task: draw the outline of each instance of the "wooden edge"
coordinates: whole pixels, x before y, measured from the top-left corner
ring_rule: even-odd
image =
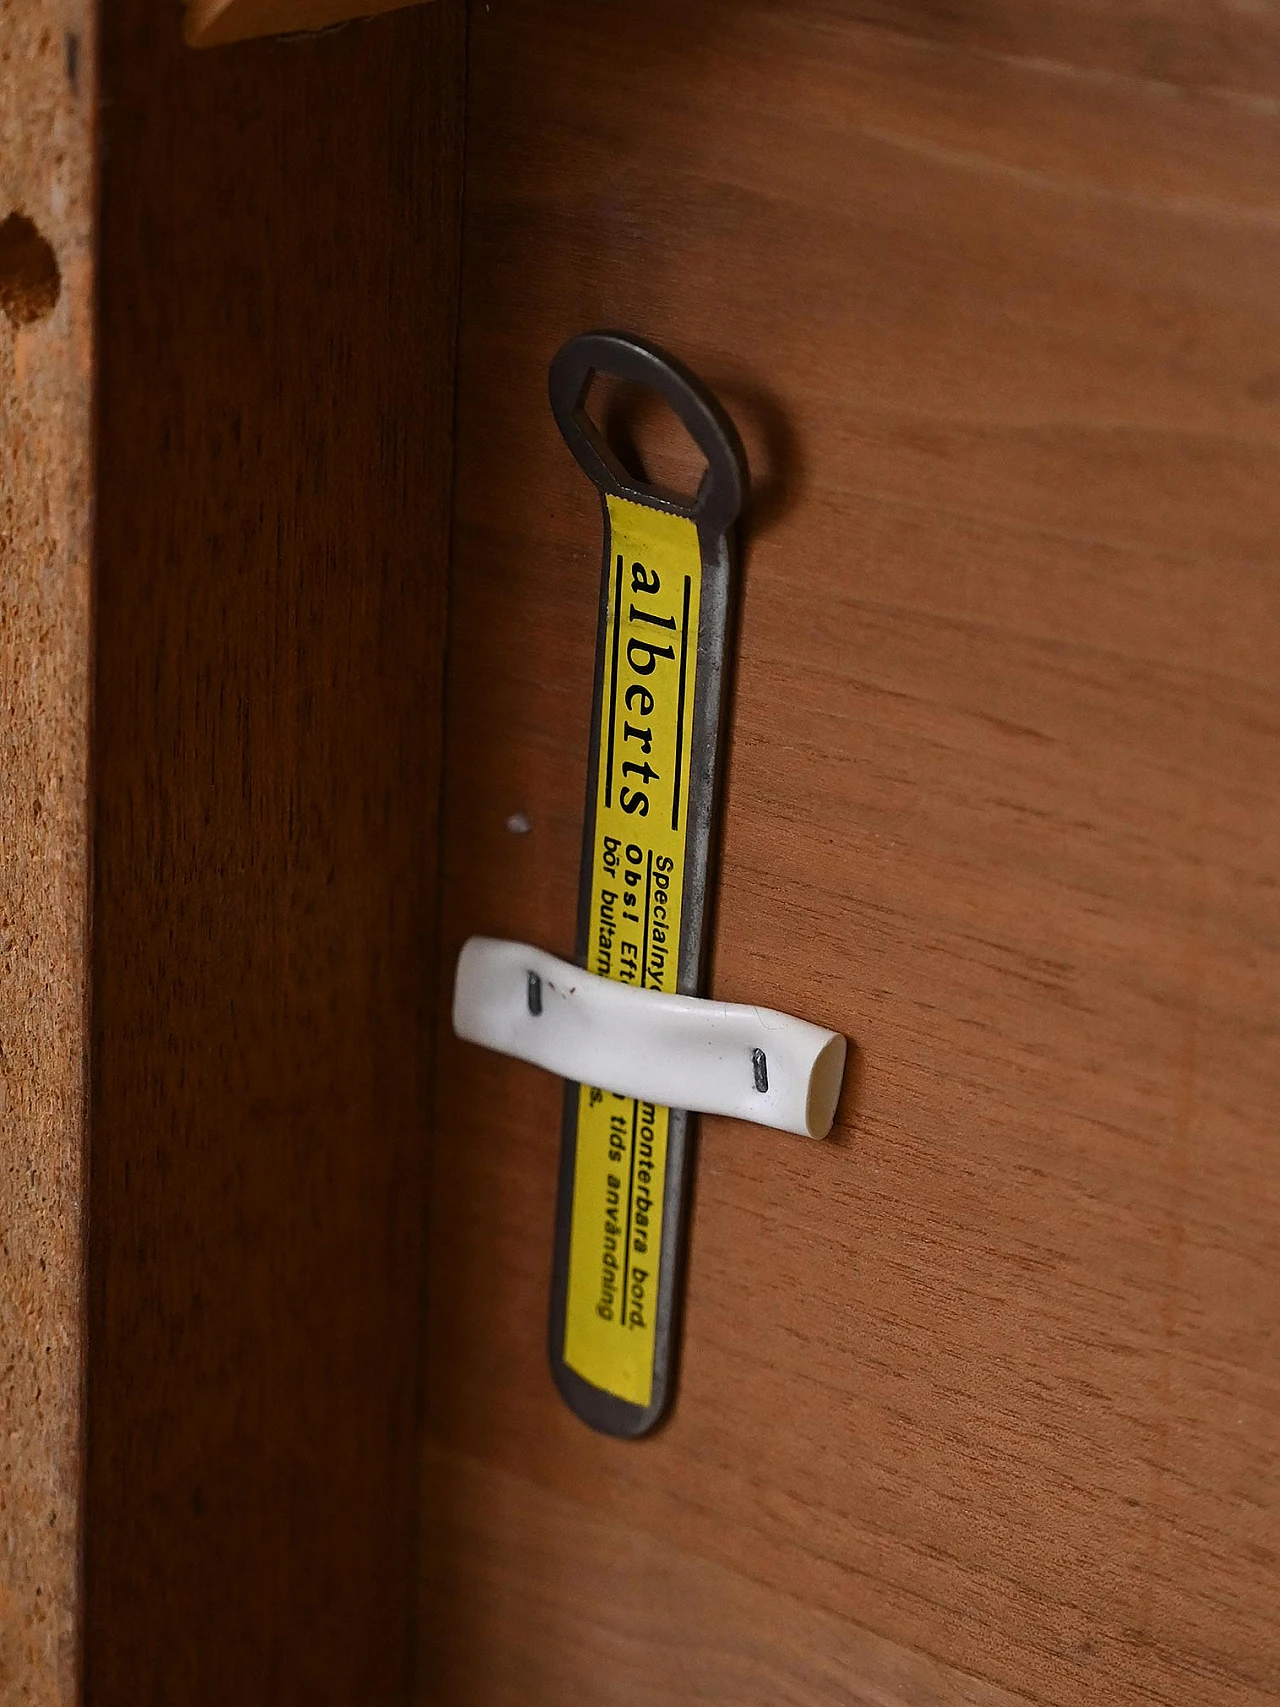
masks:
[[[184,37],[189,47],[208,48],[261,37],[319,31],[341,23],[400,9],[424,0],[189,0],[184,18]]]
[[[0,1514],[0,1700],[15,1707],[72,1707],[79,1698],[83,1315],[83,1213],[89,866],[88,784],[94,351],[96,8],[81,1],[28,0],[0,8],[0,125],[4,163],[0,208],[0,759]]]

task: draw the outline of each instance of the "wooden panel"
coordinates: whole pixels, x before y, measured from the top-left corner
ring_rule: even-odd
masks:
[[[816,1649],[874,1638],[1036,1703],[1262,1704],[1280,1692],[1280,1340],[1280,1030],[1278,716],[1280,210],[1273,182],[1280,88],[1267,71],[1264,18],[1186,4],[1160,13],[1171,55],[1255,92],[1175,94],[1118,49],[1144,8],[899,8],[892,29],[833,5],[651,6],[634,15],[535,1],[473,10],[444,878],[446,959],[472,929],[571,947],[598,567],[597,504],[550,423],[543,376],[559,340],[593,323],[628,325],[668,343],[718,386],[746,432],[760,490],[751,521],[713,989],[795,1010],[856,1037],[860,1068],[833,1142],[818,1146],[708,1120],[699,1163],[682,1394],[666,1432],[638,1447],[593,1438],[555,1400],[543,1354],[560,1089],[531,1070],[444,1041],[432,1230],[430,1431],[441,1458],[424,1619],[437,1618],[435,1699],[456,1704],[596,1699],[648,1704],[666,1641],[684,1656],[687,1699],[737,1701],[759,1606],[790,1597],[798,1700],[857,1700],[858,1680],[820,1673]],[[755,1588],[700,1596],[698,1641],[656,1563],[670,1555],[677,1583],[699,1562]],[[536,1547],[501,1547],[512,1501],[547,1511]],[[468,1587],[466,1616],[431,1592],[457,1570]],[[609,1608],[586,1606],[595,1558]],[[875,1699],[919,1700],[907,1675]],[[1092,17],[1112,45],[1098,76]],[[538,1619],[506,1617],[524,1595]]]
[[[94,1705],[396,1702],[409,1692],[424,1173],[443,631],[453,353],[461,14],[447,2],[318,39],[197,57],[180,46],[178,17],[130,0],[105,14],[101,416],[87,1668]]]
[[[1097,80],[1118,76],[1174,98],[1188,94],[1206,95],[1215,100],[1243,96],[1274,98],[1280,85],[1280,22],[1269,8],[1245,3],[1225,7],[1214,0],[1078,0],[1000,0],[996,5],[960,0],[924,5],[902,0],[806,0],[806,16],[820,27],[867,25],[976,56],[1022,62],[1030,72]]]
[[[92,9],[74,2],[58,4],[0,4],[0,1699],[10,1707],[69,1707],[75,1697],[80,1480],[82,1320],[82,1193],[87,992],[89,575],[90,553],[94,56]]]
[[[819,1707],[832,1701],[862,1707],[909,1701],[913,1707],[1025,1707],[1025,1699],[876,1637],[847,1619],[820,1610],[738,1571],[689,1553],[623,1517],[610,1519],[521,1476],[456,1454],[433,1452],[428,1455],[427,1515],[436,1543],[431,1552],[433,1613],[425,1628],[429,1672],[452,1696],[557,1702],[612,1699],[618,1677],[651,1707],[692,1707],[703,1702],[732,1702],[737,1707]],[[730,1627],[734,1641],[708,1664],[708,1652]],[[463,1647],[468,1655],[466,1679],[453,1670]],[[591,1694],[583,1680],[592,1666]]]

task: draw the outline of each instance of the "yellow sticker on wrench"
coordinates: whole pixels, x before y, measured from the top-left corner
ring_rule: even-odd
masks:
[[[601,695],[587,966],[592,973],[665,993],[677,989],[702,567],[697,529],[692,521],[609,494],[607,501],[611,579],[607,605],[603,691]],[[669,1119],[669,1110],[583,1085],[579,1092],[564,1348],[566,1364],[592,1385],[640,1407],[649,1406],[652,1390]]]

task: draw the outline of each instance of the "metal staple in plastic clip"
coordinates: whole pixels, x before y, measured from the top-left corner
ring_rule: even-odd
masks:
[[[643,990],[592,974],[529,945],[473,936],[460,952],[455,984],[453,1022],[457,1036],[548,1069],[566,1079],[659,1105],[728,1116],[815,1138],[824,1138],[832,1128],[848,1047],[840,1034],[770,1009]]]

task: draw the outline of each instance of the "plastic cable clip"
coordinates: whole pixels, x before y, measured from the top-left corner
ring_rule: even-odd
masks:
[[[812,1138],[825,1138],[832,1127],[848,1049],[842,1035],[771,1009],[648,990],[597,976],[530,945],[476,936],[466,942],[457,961],[452,1023],[458,1037],[544,1068],[569,1080],[665,1107],[734,1117]]]

